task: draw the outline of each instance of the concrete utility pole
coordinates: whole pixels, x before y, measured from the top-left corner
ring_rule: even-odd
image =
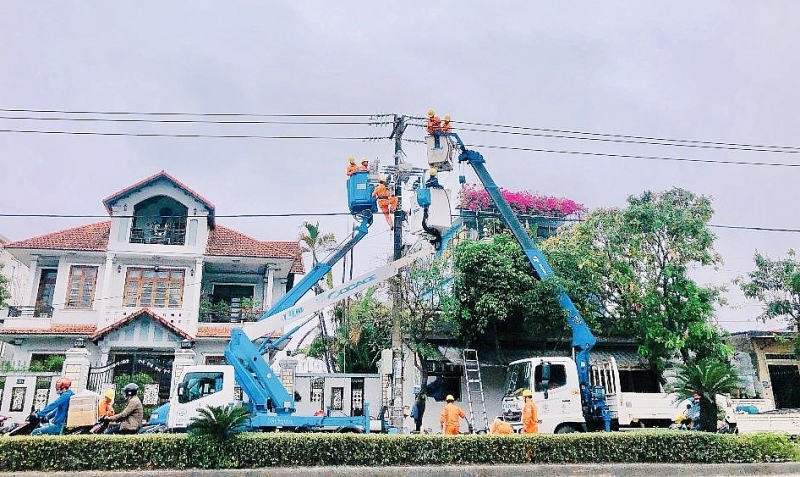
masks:
[[[401,304],[399,287],[400,275],[398,271],[397,279],[391,282],[393,303],[392,310],[392,338],[393,360],[392,372],[393,380],[392,384],[391,425],[398,429],[402,429],[404,420],[403,405],[403,368],[402,331],[400,319],[400,308]],[[402,136],[406,127],[405,116],[395,114],[393,129],[389,139],[394,138],[395,144],[394,164],[396,169],[395,186],[394,194],[398,197],[398,205],[394,215],[394,260],[400,259],[402,255],[402,223],[403,219],[402,204],[402,192],[400,172],[402,149]]]

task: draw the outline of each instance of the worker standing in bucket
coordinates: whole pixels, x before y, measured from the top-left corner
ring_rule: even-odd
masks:
[[[445,435],[459,435],[460,423],[459,419],[462,418],[466,420],[466,414],[459,406],[454,403],[454,397],[451,395],[447,395],[446,400],[447,403],[442,411],[440,418],[440,425]]]
[[[355,173],[359,171],[361,169],[356,164],[355,158],[351,156],[350,158],[349,156],[349,164],[346,170],[346,173],[348,177]]]

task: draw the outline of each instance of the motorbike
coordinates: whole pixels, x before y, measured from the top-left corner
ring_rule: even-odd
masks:
[[[35,413],[30,413],[23,422],[17,424],[6,433],[4,434],[8,436],[30,435],[44,420],[37,417]]]

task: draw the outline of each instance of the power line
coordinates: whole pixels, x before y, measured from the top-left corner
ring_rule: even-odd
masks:
[[[46,110],[24,109],[0,109],[0,112],[23,113],[60,114],[84,114],[107,115],[128,115],[151,116],[189,116],[212,117],[226,116],[235,117],[365,117],[367,118],[375,116],[371,114],[267,114],[245,113],[198,113],[176,112],[141,112],[119,111],[93,111],[71,110]]]
[[[477,148],[509,150],[529,152],[556,154],[577,155],[606,157],[648,160],[677,161],[701,163],[738,165],[761,166],[786,167],[800,167],[800,164],[786,163],[760,162],[740,161],[674,157],[662,156],[648,156],[612,153],[604,153],[584,151],[557,150],[549,149],[530,148],[510,146],[480,145],[474,145],[470,144],[465,146]],[[404,139],[404,141],[419,143],[425,143],[421,140]]]
[[[95,118],[91,117],[81,118],[49,117],[9,116],[0,116],[0,120],[52,121],[93,122],[131,123],[166,124],[214,124],[237,125],[339,125],[362,125],[371,126],[392,124],[388,122],[356,121],[284,121],[262,120],[211,120],[189,119],[152,119],[130,118]]]
[[[39,134],[62,135],[101,136],[132,137],[157,137],[180,138],[202,138],[225,139],[243,139],[247,138],[260,139],[325,140],[349,140],[370,141],[374,140],[387,139],[385,136],[374,136],[352,137],[288,135],[276,135],[272,136],[262,135],[224,135],[202,134],[174,134],[152,133],[117,133],[103,132],[69,131],[34,130],[4,129],[0,129],[0,133],[28,133]]]
[[[274,213],[268,214],[264,213],[254,214],[224,214],[226,215],[215,214],[214,218],[267,218],[290,217],[304,217],[347,216],[352,215],[348,212],[320,212],[318,213]],[[0,213],[0,217],[15,218],[76,218],[99,219],[109,219],[109,215],[83,214],[18,214]],[[791,228],[762,227],[716,224],[708,224],[709,227],[739,230],[777,232],[800,233],[800,229]],[[581,219],[573,218],[564,218],[563,220],[567,222],[579,222]],[[136,216],[130,215],[118,215],[117,218],[133,218]],[[548,216],[530,216],[534,218],[553,218]],[[484,217],[489,217],[496,216],[496,214],[487,213]]]

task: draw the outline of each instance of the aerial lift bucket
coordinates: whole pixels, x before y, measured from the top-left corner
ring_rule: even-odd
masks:
[[[347,183],[348,201],[350,213],[354,215],[364,215],[364,213],[373,213],[377,212],[377,204],[376,199],[372,195],[375,186],[370,182],[369,171],[360,171],[353,174],[348,178]]]
[[[435,167],[440,171],[449,171],[453,170],[452,158],[454,150],[454,145],[452,141],[448,136],[440,135],[437,137],[433,135],[428,135],[425,139],[426,143],[428,162],[431,167]]]

